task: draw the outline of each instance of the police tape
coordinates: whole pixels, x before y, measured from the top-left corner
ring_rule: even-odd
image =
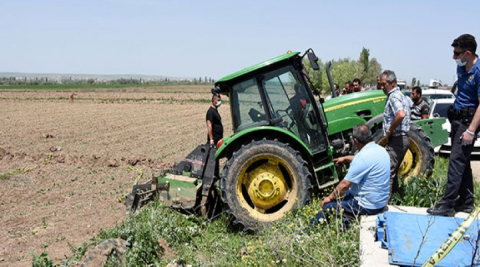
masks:
[[[463,236],[466,231],[477,216],[480,212],[480,207],[477,207],[460,225],[450,236],[441,246],[421,267],[429,267],[434,266],[440,262],[455,246],[460,240]]]

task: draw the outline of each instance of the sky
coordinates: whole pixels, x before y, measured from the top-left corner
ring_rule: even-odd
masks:
[[[210,77],[217,80],[231,73],[284,53],[289,50],[303,52],[311,47],[323,62],[347,58],[357,60],[363,47],[369,49],[371,57],[375,57],[383,68],[395,71],[398,79],[406,79],[409,85],[413,77],[425,84],[432,79],[438,79],[451,86],[456,79],[456,66],[452,56],[451,42],[461,34],[469,33],[480,39],[480,1],[412,0],[395,1],[375,0],[354,1],[336,0],[277,1],[257,0],[228,1],[136,0],[24,0],[1,0],[0,5],[0,72],[87,74],[138,74],[177,77]]]

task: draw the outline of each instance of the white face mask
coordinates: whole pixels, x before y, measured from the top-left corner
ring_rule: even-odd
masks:
[[[467,61],[463,62],[462,63],[462,58],[465,56],[461,56],[463,57],[459,59],[455,59],[457,65],[461,67],[465,66],[467,63]]]
[[[221,106],[221,101],[217,101],[215,106],[217,107],[217,108]]]

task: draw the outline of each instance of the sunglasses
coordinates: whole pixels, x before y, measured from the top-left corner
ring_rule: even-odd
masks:
[[[466,52],[468,50],[465,50],[461,52],[457,52],[453,51],[453,54],[456,56],[458,56]]]

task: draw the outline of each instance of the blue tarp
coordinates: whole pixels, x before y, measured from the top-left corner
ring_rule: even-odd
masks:
[[[442,245],[464,220],[463,218],[435,216],[394,212],[386,212],[378,216],[377,223],[377,233],[380,239],[386,235],[386,240],[384,243],[388,248],[390,264],[404,266],[421,266]],[[475,252],[479,228],[479,220],[475,220],[470,226],[462,238],[452,250],[437,266],[472,266],[472,259]],[[480,265],[479,250],[473,262],[475,266]]]

